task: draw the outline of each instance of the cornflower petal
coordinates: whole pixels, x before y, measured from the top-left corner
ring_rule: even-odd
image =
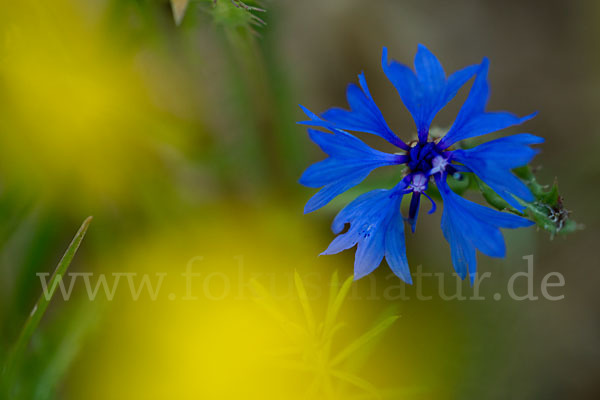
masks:
[[[299,180],[301,184],[310,187],[324,187],[319,191],[306,204],[304,212],[308,213],[324,206],[337,196],[363,181],[372,170],[382,166],[399,164],[405,162],[405,156],[385,153],[372,149],[363,142],[349,133],[338,130],[334,130],[330,133],[309,129],[309,137],[330,157],[307,168]]]
[[[487,79],[487,75],[489,67],[489,60],[485,57],[477,73],[475,80],[468,97],[461,109],[454,123],[446,135],[440,140],[439,145],[440,149],[445,149],[457,142],[469,138],[479,136],[497,131],[512,126],[521,124],[534,117],[538,113],[533,113],[527,116],[521,118],[511,113],[505,112],[484,112],[489,98],[489,85]]]
[[[456,72],[447,79],[439,60],[424,45],[419,45],[414,64],[416,73],[407,66],[395,61],[388,61],[387,47],[382,50],[382,64],[385,74],[396,88],[403,102],[411,114],[416,124],[420,142],[426,142],[430,126],[435,116],[448,102],[454,98],[458,91],[475,73],[478,67],[477,65],[470,66]]]
[[[469,274],[472,284],[476,274],[476,265],[475,248],[490,257],[505,257],[505,243],[499,228],[514,228],[530,226],[533,222],[520,216],[500,212],[477,204],[463,198],[452,191],[445,182],[446,176],[436,176],[436,182],[444,203],[441,226],[444,236],[451,246],[452,261],[457,274],[462,278]]]
[[[510,171],[515,168],[529,163],[539,151],[528,146],[532,144],[542,143],[545,139],[529,134],[518,134],[511,136],[494,140],[467,150],[457,150],[452,153],[452,159],[465,165],[481,179],[511,206],[522,212],[525,208],[516,197],[528,202],[534,201],[534,197],[526,185]]]
[[[374,134],[383,138],[392,144],[405,150],[409,148],[389,127],[384,118],[381,112],[375,103],[369,91],[364,73],[358,75],[360,87],[353,83],[349,84],[347,88],[346,95],[350,110],[338,108],[332,108],[323,113],[320,117],[302,107],[309,117],[310,121],[300,121],[301,124],[356,131]]]
[[[370,273],[379,266],[384,257],[395,274],[408,283],[412,283],[408,266],[405,249],[403,220],[400,214],[400,205],[405,185],[401,184],[390,190],[379,189],[368,192],[360,196],[339,212],[332,225],[333,232],[339,234],[322,254],[334,254],[357,245],[354,272],[356,280]],[[346,233],[341,233],[346,224],[351,224]]]

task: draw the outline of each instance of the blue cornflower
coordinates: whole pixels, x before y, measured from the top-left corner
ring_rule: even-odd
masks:
[[[511,113],[484,111],[490,94],[487,78],[489,62],[485,57],[480,64],[464,68],[447,77],[438,59],[425,46],[419,45],[414,64],[414,70],[395,61],[388,61],[387,49],[383,48],[382,63],[383,69],[415,121],[418,139],[408,145],[391,130],[369,92],[364,74],[359,75],[359,85],[349,84],[346,97],[351,110],[332,108],[318,116],[301,106],[310,119],[300,123],[325,128],[331,132],[308,129],[310,137],[330,157],[309,167],[299,180],[303,185],[321,189],[305,204],[305,214],[325,205],[335,197],[363,181],[371,171],[381,166],[404,165],[405,175],[394,188],[374,190],[361,195],[342,210],[333,221],[332,230],[337,236],[322,254],[334,254],[357,245],[354,269],[356,279],[371,273],[385,257],[392,271],[406,282],[412,283],[406,255],[404,236],[404,220],[415,231],[422,195],[433,204],[429,213],[435,212],[436,205],[426,192],[431,181],[437,186],[444,204],[441,225],[444,236],[450,245],[452,261],[457,274],[464,279],[468,272],[472,283],[476,275],[476,249],[490,257],[505,257],[505,244],[500,228],[515,228],[528,226],[534,223],[520,216],[491,209],[462,198],[451,190],[446,181],[448,176],[460,172],[473,172],[517,211],[524,211],[523,201],[528,202],[535,200],[530,191],[510,170],[529,163],[537,151],[528,146],[543,142],[542,138],[528,134],[519,134],[494,140],[466,150],[452,148],[457,142],[520,124],[534,117],[535,113],[521,118]],[[431,138],[429,131],[434,117],[474,75],[474,82],[467,98],[449,131],[440,139]],[[346,131],[358,131],[377,135],[400,149],[400,154],[390,154],[375,150]],[[411,198],[407,217],[403,218],[400,211],[401,199],[409,194]]]

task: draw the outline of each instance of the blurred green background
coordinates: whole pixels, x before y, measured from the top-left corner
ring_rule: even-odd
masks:
[[[182,20],[177,26],[169,1],[117,0],[24,0],[0,5],[0,217],[0,357],[5,359],[42,289],[36,273],[52,271],[84,217],[95,216],[70,271],[99,274],[125,273],[167,273],[158,299],[133,300],[123,285],[112,302],[102,295],[90,302],[80,281],[68,302],[56,295],[32,341],[5,398],[42,399],[398,398],[447,399],[594,399],[600,397],[600,318],[595,306],[599,274],[597,258],[599,176],[597,120],[600,101],[599,6],[595,1],[393,1],[317,0],[247,2],[267,11],[249,11],[227,0],[186,2],[176,1]],[[384,263],[373,275],[354,283],[338,317],[345,323],[330,345],[335,353],[391,314],[401,317],[347,362],[348,375],[329,376],[312,362],[328,353],[309,339],[299,339],[291,352],[284,327],[305,323],[294,270],[305,283],[316,321],[326,318],[331,274],[338,270],[340,283],[352,273],[353,250],[331,257],[317,257],[333,237],[328,227],[334,214],[355,195],[374,187],[389,187],[395,176],[384,170],[314,214],[302,215],[303,203],[315,192],[296,183],[304,168],[325,157],[295,122],[303,118],[298,102],[315,111],[345,104],[345,86],[364,70],[372,93],[393,130],[406,139],[414,134],[412,120],[380,68],[381,47],[388,46],[392,58],[411,64],[418,42],[430,47],[449,72],[490,57],[491,110],[511,110],[522,116],[538,109],[539,116],[514,132],[530,132],[547,138],[533,164],[540,182],[552,183],[557,177],[566,206],[586,228],[570,236],[553,238],[534,228],[505,233],[509,253],[502,261],[478,255],[479,271],[493,274],[479,288],[486,300],[444,301],[438,293],[439,277],[425,277],[422,285],[404,286]],[[408,259],[413,272],[440,273],[448,294],[456,291],[448,246],[439,230],[440,213],[421,217],[416,235],[407,234]],[[523,256],[534,254],[534,289],[537,301],[494,300],[494,293],[505,293],[510,275],[528,268]],[[561,272],[566,286],[550,290],[565,299],[551,302],[540,296],[540,282],[549,272]],[[180,275],[195,256],[197,301],[183,300],[186,288]],[[447,127],[466,96],[464,89],[435,122]],[[258,303],[248,282],[253,277],[274,296],[267,305]],[[293,365],[272,362],[288,349]],[[272,317],[271,305],[281,309],[287,323]],[[525,294],[528,283],[519,278],[516,291]],[[464,295],[474,293],[467,282],[459,283]],[[382,150],[384,143],[360,136]],[[417,300],[418,289],[433,299]],[[403,289],[408,299],[394,298]]]

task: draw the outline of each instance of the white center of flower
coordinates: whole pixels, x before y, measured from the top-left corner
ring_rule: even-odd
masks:
[[[448,163],[447,159],[443,157],[438,155],[439,156],[434,157],[431,162],[433,167],[430,172],[430,174],[433,174],[444,171],[448,164]]]
[[[413,192],[421,193],[425,191],[427,187],[428,179],[424,174],[415,174],[412,178],[412,183],[411,185],[413,189]]]

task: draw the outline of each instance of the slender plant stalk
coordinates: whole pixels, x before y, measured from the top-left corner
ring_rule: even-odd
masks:
[[[48,296],[42,294],[34,306],[25,323],[15,344],[9,353],[3,368],[1,381],[3,390],[8,390],[15,375],[15,368],[22,359],[26,348],[33,334],[36,330],[51,300],[60,280],[62,279],[68,268],[83,239],[93,217],[89,216],[82,224],[57,266],[50,280],[49,286],[50,290]]]
[[[393,315],[385,319],[378,324],[370,330],[361,336],[349,345],[343,350],[338,353],[336,357],[331,361],[331,366],[335,366],[339,364],[345,360],[349,357],[359,349],[378,336],[390,327],[400,316]]]
[[[316,325],[311,306],[303,283],[302,279],[296,270],[295,272],[295,283],[299,299],[305,315],[308,327],[308,331],[311,336],[315,334]]]

